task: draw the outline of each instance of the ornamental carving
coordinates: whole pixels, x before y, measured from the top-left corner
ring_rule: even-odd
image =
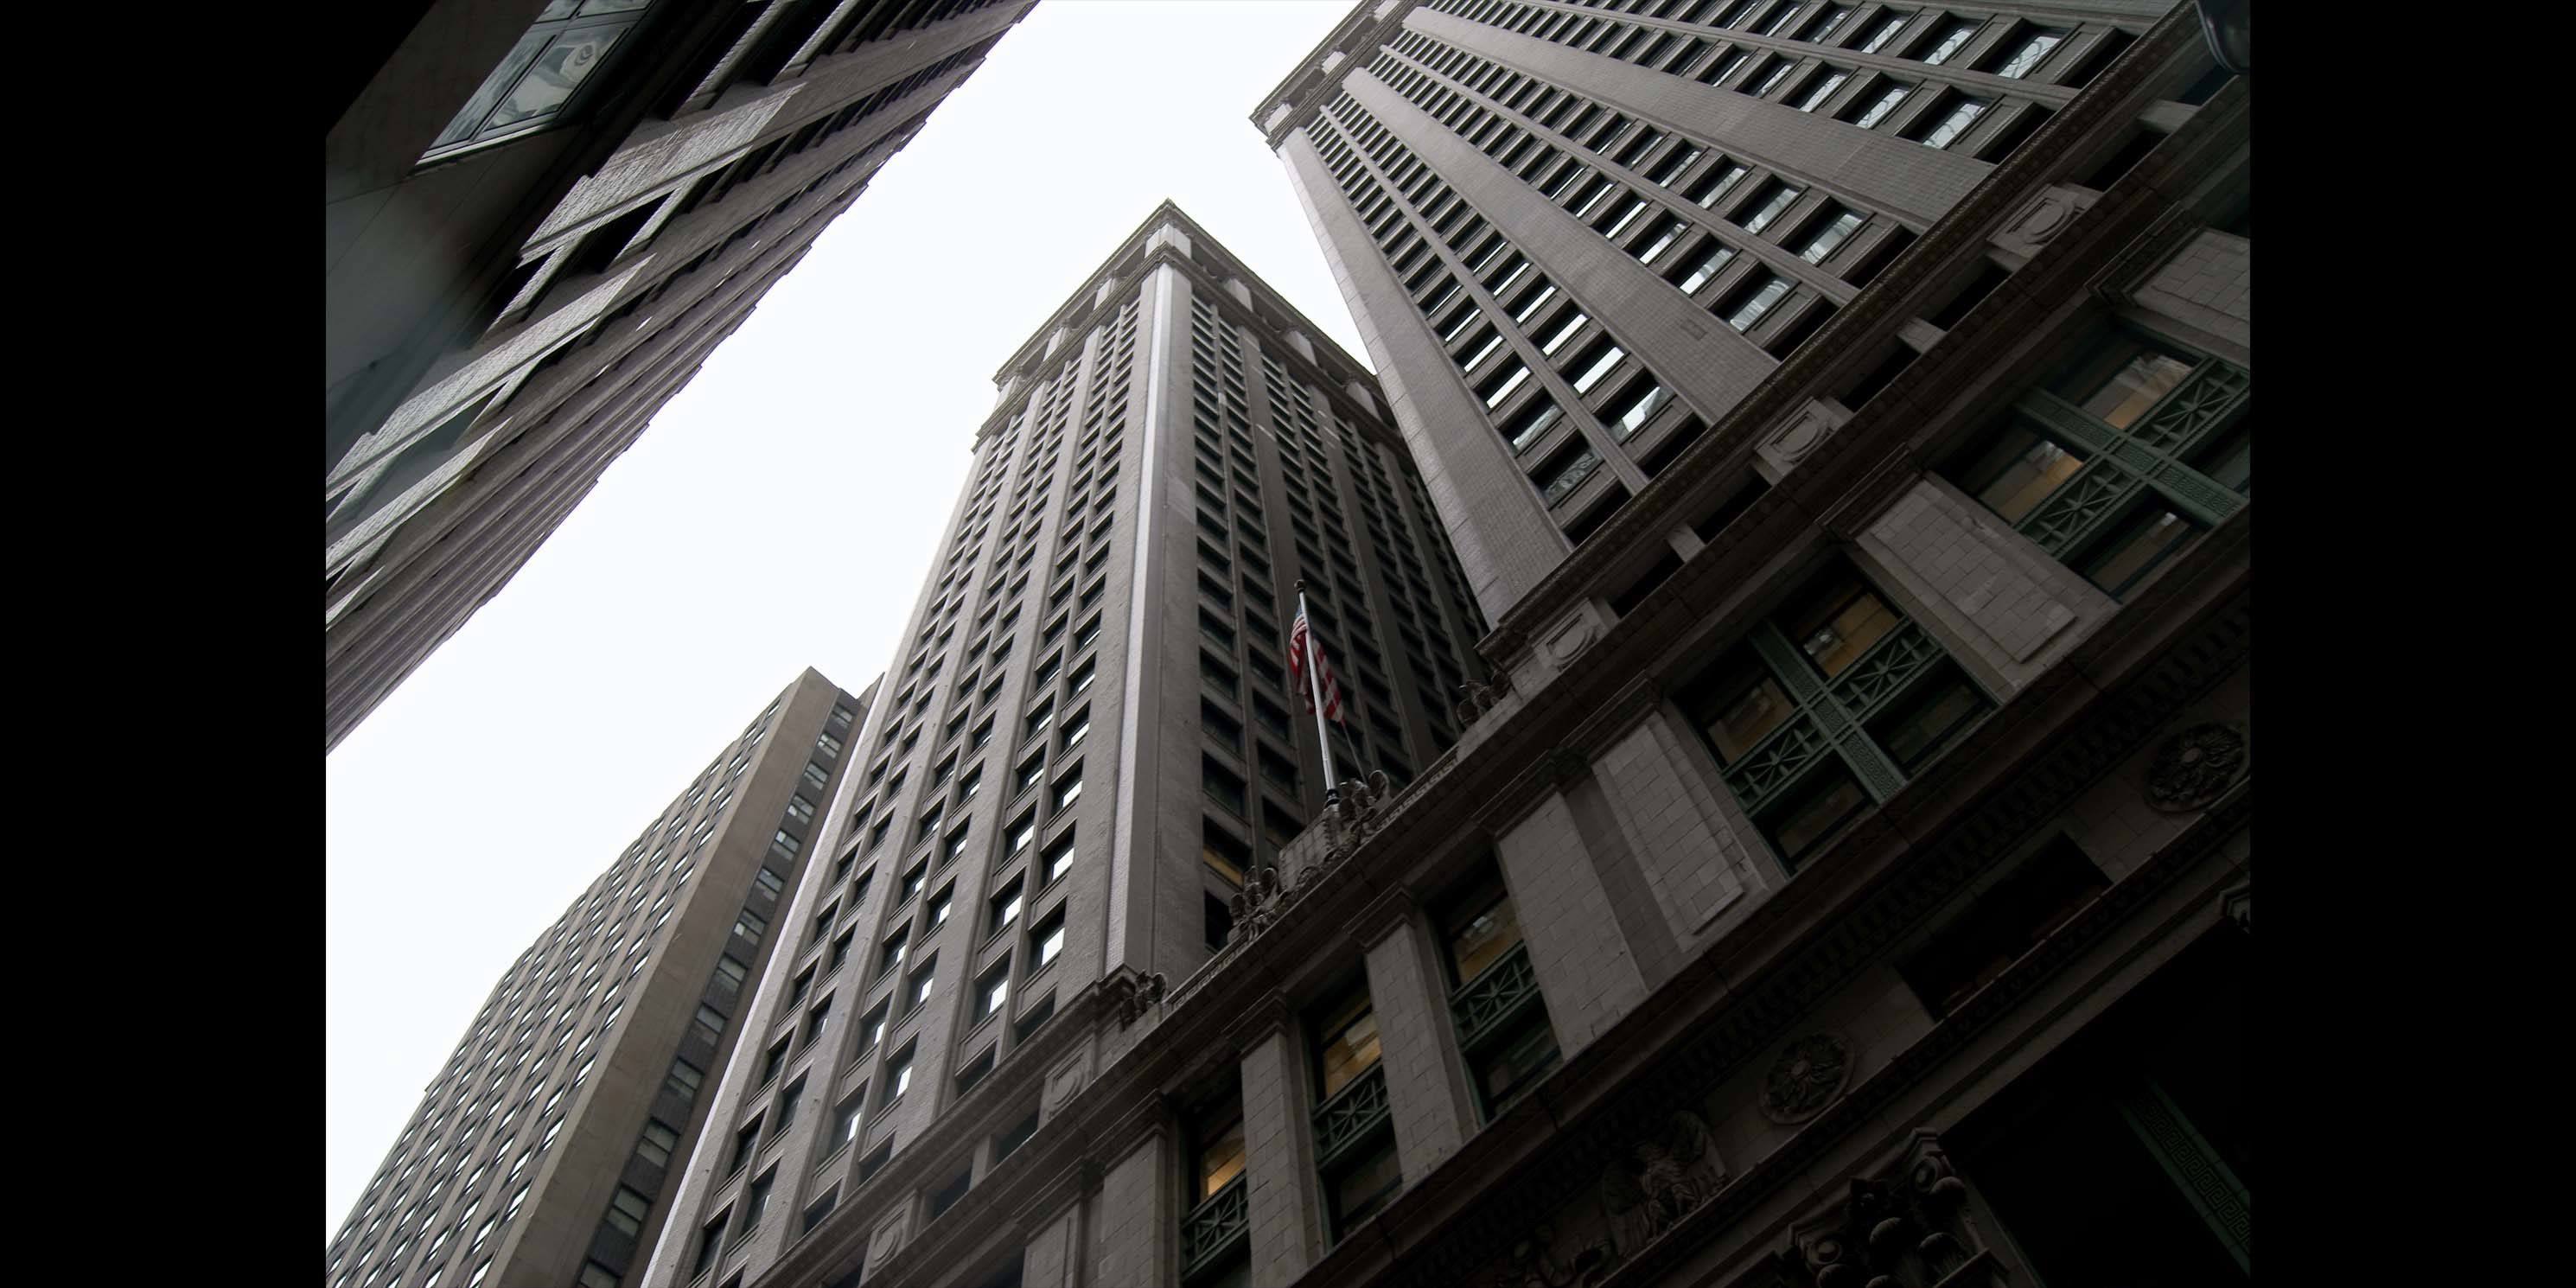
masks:
[[[1487,681],[1470,681],[1460,687],[1453,713],[1462,727],[1473,724],[1477,719],[1493,710],[1511,691],[1508,673],[1497,673]]]
[[[1166,995],[1167,978],[1159,972],[1141,974],[1124,965],[1103,982],[1121,1028],[1130,1027]]]
[[[1714,1196],[1726,1177],[1713,1152],[1705,1123],[1694,1113],[1679,1110],[1668,1117],[1661,1128],[1631,1146],[1627,1157],[1615,1159],[1605,1171],[1600,1186],[1604,1206],[1610,1215],[1616,1251],[1619,1258],[1631,1257]]]
[[[1847,1041],[1838,1034],[1826,1032],[1807,1035],[1791,1043],[1777,1058],[1766,1075],[1759,1099],[1760,1112],[1776,1123],[1793,1124],[1813,1117],[1831,1103],[1849,1081],[1853,1055]]]
[[[2247,764],[2247,742],[2243,733],[2231,725],[2212,722],[2196,725],[2177,734],[2159,749],[2147,772],[2146,794],[2149,803],[2160,811],[2178,813],[2199,810],[2224,792]]]
[[[1397,792],[1392,781],[1383,771],[1370,771],[1362,778],[1346,780],[1339,785],[1336,801],[1325,812],[1327,842],[1325,859],[1306,874],[1310,878],[1321,868],[1328,868],[1344,859],[1383,824],[1383,814]]]
[[[1248,941],[1276,919],[1284,904],[1283,888],[1276,866],[1262,863],[1247,873],[1243,888],[1230,899],[1229,909],[1233,922],[1235,940]]]
[[[1931,1133],[1918,1133],[1904,1160],[1877,1177],[1855,1177],[1841,1206],[1823,1217],[1792,1225],[1793,1259],[1818,1288],[1932,1288],[1936,1283],[1964,1288],[1996,1282],[1994,1259],[1984,1255],[1984,1245],[1969,1214],[1969,1191]]]

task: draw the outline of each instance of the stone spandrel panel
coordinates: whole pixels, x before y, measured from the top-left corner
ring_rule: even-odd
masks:
[[[1940,637],[1947,650],[2002,699],[2019,690],[2114,608],[2113,602],[1942,478],[1921,476],[1859,535],[1856,554],[1885,578],[1883,585]]]
[[[2230,357],[2242,362],[2250,351],[2250,240],[2213,229],[2203,229],[2193,235],[2132,294],[2136,304],[2148,312],[2171,319],[2237,348]]]
[[[1023,1288],[1074,1288],[1080,1282],[1079,1263],[1082,1252],[1080,1237],[1083,1201],[1078,1198],[1042,1224],[1027,1241],[1023,1261]]]

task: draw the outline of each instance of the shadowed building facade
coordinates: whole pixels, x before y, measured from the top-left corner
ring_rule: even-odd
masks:
[[[1182,213],[1166,202],[1000,370],[998,405],[971,439],[975,463],[866,733],[861,768],[833,803],[832,863],[798,891],[745,1047],[714,1090],[726,1145],[693,1159],[651,1280],[675,1285],[835,1279],[928,1258],[984,1284],[1016,1281],[1023,1242],[990,1178],[1021,1175],[1071,1095],[1121,1054],[1113,994],[1132,1009],[1248,933],[1237,913],[1262,907],[1263,880],[1325,804],[1318,733],[1283,662],[1300,582],[1346,713],[1331,733],[1335,766],[1388,792],[1418,777],[1458,735],[1452,702],[1483,626],[1367,372]],[[1048,1218],[1058,1257],[1085,1256],[1082,1223],[1135,1217],[1069,1197]],[[911,1244],[923,1228],[956,1230],[968,1209],[980,1214],[969,1243]],[[1214,1085],[1196,1110],[1221,1137],[1232,1100]]]
[[[876,691],[853,697],[810,668],[774,700],[512,966],[437,1076],[325,1254],[328,1288],[556,1288],[610,1288],[639,1282],[642,1258],[670,1212],[671,1176],[691,1154],[709,1117],[709,1084],[735,1045],[782,913],[780,900],[810,865],[818,808],[841,779],[846,750]]]
[[[355,18],[357,44],[388,49],[362,87],[342,88],[326,143],[326,750],[337,742],[513,575],[674,393],[1029,8],[1027,0],[527,0],[501,4],[437,0]]]

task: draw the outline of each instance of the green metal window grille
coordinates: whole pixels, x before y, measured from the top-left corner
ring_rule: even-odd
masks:
[[[1886,802],[1924,765],[1993,705],[1925,629],[1900,615],[1864,580],[1840,571],[1820,577],[1794,605],[1825,605],[1825,618],[1805,626],[1790,619],[1794,607],[1756,625],[1744,645],[1713,668],[1684,696],[1734,795],[1790,868],[1812,843],[1867,806]]]
[[[2154,560],[2178,550],[2190,534],[2166,529],[2213,527],[2242,509],[2250,495],[2250,373],[2223,360],[2122,327],[2092,344],[2050,388],[2032,389],[2014,403],[2003,426],[1967,464],[1966,484],[1981,502],[2048,553],[2083,571],[2114,597],[2134,585],[2154,564],[2136,554],[2144,541],[2166,540]]]
[[[1248,1236],[1248,1193],[1246,1176],[1238,1175],[1184,1217],[1181,1232],[1181,1267],[1184,1282],[1242,1245]]]

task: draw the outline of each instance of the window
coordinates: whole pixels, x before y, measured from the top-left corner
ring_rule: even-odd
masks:
[[[915,1062],[915,1049],[909,1046],[889,1062],[884,1083],[886,1090],[884,1103],[889,1105],[899,1100],[908,1089]]]
[[[2116,598],[2126,594],[2193,541],[2201,531],[2233,514],[2250,490],[2250,432],[2244,410],[2249,381],[2244,372],[2214,360],[2201,360],[2143,332],[2115,327],[2085,344],[2046,387],[2020,399],[1998,427],[1963,454],[1953,476],[1995,514]],[[2167,405],[2182,411],[2157,415]]]
[[[806,1085],[806,1079],[802,1074],[779,1093],[776,1109],[776,1125],[772,1132],[775,1137],[784,1137],[794,1122]]]
[[[1861,128],[1873,128],[1903,102],[1912,91],[1913,86],[1889,81],[1880,88],[1877,93],[1866,98],[1855,114],[1847,115],[1845,119]]]
[[[1694,293],[1709,281],[1713,280],[1722,269],[1735,258],[1737,252],[1731,247],[1713,243],[1691,269],[1685,278],[1676,285],[1685,293]]]
[[[733,928],[734,933],[754,943],[758,942],[765,933],[767,926],[766,919],[746,908],[740,912]]]
[[[700,1244],[691,1276],[703,1275],[714,1265],[723,1247],[723,1238],[730,1220],[730,1209],[726,1209],[702,1228]]]
[[[1346,997],[1319,1010],[1314,1032],[1314,1055],[1319,1099],[1328,1099],[1360,1074],[1375,1066],[1379,1058],[1379,1040],[1369,996],[1363,983]]]
[[[1931,65],[1940,65],[1953,55],[1975,35],[1981,25],[1976,21],[1955,17],[1936,24],[1923,41],[1918,44],[1912,56],[1916,59]]]
[[[433,141],[425,160],[542,129],[558,119],[574,94],[608,59],[628,30],[641,18],[645,5],[631,0],[592,0],[579,4],[556,0],[545,9],[545,19],[532,25]]]
[[[1007,960],[999,963],[976,982],[975,1004],[971,1022],[978,1024],[1002,1011],[1006,1005],[1009,991],[1009,964]]]
[[[802,1038],[799,1044],[800,1050],[811,1046],[821,1032],[829,1016],[833,999],[827,996],[808,1012]]]
[[[1899,11],[1884,14],[1871,29],[1859,47],[1862,53],[1877,53],[1913,19],[1913,13]]]
[[[2064,39],[2067,33],[2063,29],[2026,28],[1998,45],[1995,53],[1989,60],[1987,69],[1999,77],[2017,79],[2025,76],[2039,65]]]
[[[787,1039],[783,1038],[768,1051],[758,1085],[765,1085],[774,1080],[785,1064],[791,1052],[791,1042]]]
[[[1245,1136],[1240,1101],[1231,1094],[1191,1115],[1188,1143],[1192,1160],[1191,1204],[1204,1202],[1241,1175],[1245,1164]]]
[[[904,875],[898,892],[897,903],[898,908],[908,903],[920,894],[925,885],[929,874],[927,862],[917,864]]]
[[[1202,818],[1203,861],[1210,871],[1229,886],[1238,889],[1242,886],[1245,872],[1252,862],[1250,848],[1212,820]]]
[[[861,1021],[858,1051],[872,1050],[883,1037],[890,1015],[890,1004],[881,1003]]]
[[[1804,191],[1774,179],[1764,187],[1761,194],[1742,211],[1736,221],[1750,232],[1760,232],[1802,196]]]
[[[1040,874],[1039,881],[1042,888],[1051,885],[1069,872],[1074,853],[1074,833],[1069,829],[1042,853],[1039,860]]]
[[[703,1072],[684,1060],[675,1060],[664,1085],[665,1091],[677,1096],[684,1103],[693,1100],[703,1078]]]
[[[1089,724],[1089,714],[1087,708],[1067,719],[1061,731],[1059,750],[1069,752],[1080,746],[1087,736]]]
[[[1906,136],[1935,149],[1946,147],[1969,130],[1991,104],[1991,100],[1958,94],[1953,92],[1916,122]]]
[[[1605,344],[1595,352],[1587,368],[1572,383],[1576,394],[1587,394],[1626,356],[1623,349],[1615,344]]]
[[[894,935],[884,942],[876,975],[881,979],[893,973],[900,968],[906,956],[910,933],[909,923],[895,931]]]
[[[1838,203],[1829,203],[1808,223],[1800,256],[1809,264],[1820,264],[1866,222],[1861,214]]]
[[[735,1237],[737,1242],[742,1241],[758,1224],[765,1212],[766,1205],[775,1183],[776,1172],[774,1168],[754,1180],[746,1191],[743,1203],[743,1220],[739,1231]]]
[[[755,1155],[763,1124],[760,1118],[756,1117],[737,1131],[731,1156],[726,1168],[727,1177],[737,1173],[745,1167]]]
[[[1849,73],[1839,69],[1828,68],[1825,73],[1812,81],[1809,88],[1796,105],[1799,111],[1813,112],[1827,100],[1849,79]]]
[[[830,1138],[833,1150],[853,1143],[857,1137],[863,1115],[865,1092],[863,1088],[844,1101],[836,1108]]]
[[[837,1205],[840,1190],[836,1186],[806,1208],[800,1219],[799,1232],[811,1232]]]
[[[1056,780],[1051,793],[1051,812],[1061,813],[1079,800],[1082,790],[1080,767],[1078,763],[1068,774]]]
[[[1238,816],[1243,816],[1246,811],[1246,782],[1212,757],[1203,755],[1203,789],[1211,800]]]
[[[1792,290],[1792,284],[1789,279],[1776,273],[1765,273],[1748,281],[1723,305],[1725,320],[1737,331],[1746,331],[1756,324]]]
[[[1903,618],[1854,572],[1838,565],[1819,575],[1678,696],[1719,761],[1730,789],[1791,870],[1827,836],[1870,804],[1894,794],[1908,776],[1962,734],[1990,705],[1928,633]]]
[[[1060,955],[1065,939],[1065,924],[1063,908],[1059,907],[1031,928],[1029,935],[1031,974],[1046,967]]]
[[[989,900],[989,914],[986,930],[987,936],[995,934],[1015,922],[1022,908],[1022,884],[1019,878],[1015,877]]]
[[[678,1140],[678,1131],[658,1119],[648,1119],[636,1152],[638,1156],[657,1167],[667,1167]]]
[[[909,979],[905,991],[905,1008],[907,1012],[920,1006],[928,1000],[934,988],[936,979],[936,962],[935,957]]]

